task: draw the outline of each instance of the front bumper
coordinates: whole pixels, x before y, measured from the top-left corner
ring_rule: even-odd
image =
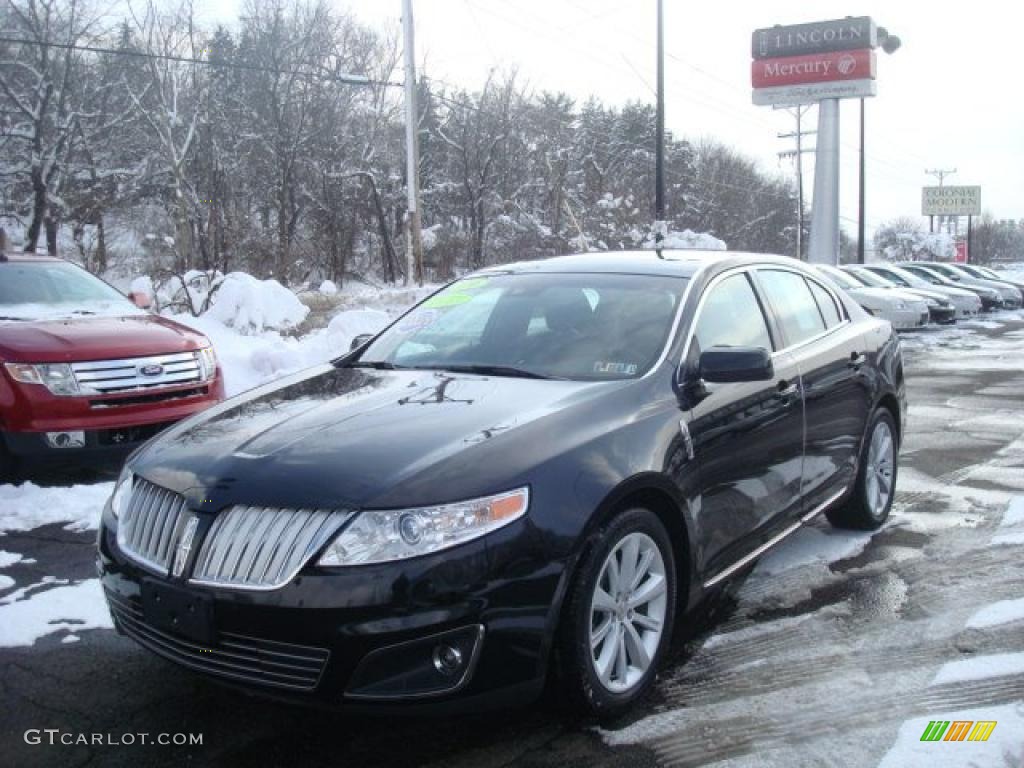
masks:
[[[949,307],[935,307],[929,308],[929,318],[931,322],[939,324],[947,324],[954,323],[957,316],[957,312],[955,308],[951,306]]]
[[[317,705],[362,710],[474,709],[491,703],[505,705],[536,698],[543,688],[550,641],[555,625],[565,569],[544,557],[537,533],[525,519],[475,541],[436,554],[395,563],[331,569],[308,565],[286,586],[270,591],[251,591],[195,585],[144,569],[117,549],[116,524],[107,507],[99,534],[98,570],[117,629],[160,656],[224,682],[261,695]],[[194,631],[178,632],[153,617],[152,589],[170,589],[210,611],[209,633],[200,640]],[[465,665],[445,679],[435,662],[436,651],[444,644],[455,645]]]
[[[929,313],[927,309],[921,310],[911,308],[901,310],[894,309],[876,312],[878,315],[889,321],[892,326],[897,330],[908,330],[920,328],[929,321]]]

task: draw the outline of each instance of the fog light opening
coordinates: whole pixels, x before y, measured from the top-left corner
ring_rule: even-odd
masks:
[[[438,672],[449,677],[461,672],[464,666],[464,658],[462,652],[457,648],[451,645],[445,644],[436,645],[433,652],[433,663]]]
[[[50,447],[59,449],[76,448],[84,447],[85,443],[85,435],[84,431],[62,431],[60,432],[46,432],[46,438],[47,442]]]

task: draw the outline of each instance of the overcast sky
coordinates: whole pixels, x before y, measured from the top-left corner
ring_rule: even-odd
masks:
[[[754,28],[868,14],[903,40],[903,46],[892,56],[879,52],[877,97],[867,102],[868,228],[898,215],[920,216],[921,185],[935,183],[924,169],[957,168],[946,184],[981,184],[983,209],[1000,218],[1024,218],[1024,101],[1018,79],[1021,11],[1015,4],[982,0],[954,3],[947,0],[843,3],[826,0],[776,0],[772,2],[664,0],[666,39],[666,117],[668,129],[683,137],[713,136],[755,157],[764,168],[793,173],[791,162],[780,163],[775,153],[793,144],[776,136],[795,127],[791,114],[750,104],[750,38]],[[418,60],[431,78],[471,89],[482,85],[490,69],[516,69],[533,90],[563,90],[582,100],[592,94],[611,104],[654,99],[656,0],[414,0]],[[855,236],[857,214],[858,102],[842,103],[841,210],[843,227]],[[333,0],[372,27],[399,23],[401,0]],[[201,0],[196,5],[209,20],[231,20],[242,0]],[[813,156],[807,156],[805,182],[809,195],[813,182]],[[817,110],[807,115],[813,129]]]

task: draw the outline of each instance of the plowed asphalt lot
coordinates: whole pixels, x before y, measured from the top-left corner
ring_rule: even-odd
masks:
[[[1024,766],[1024,313],[1005,313],[988,319],[904,336],[911,407],[893,516],[888,525],[874,535],[832,531],[824,520],[816,521],[766,556],[751,575],[682,625],[654,692],[629,718],[604,726],[572,720],[561,711],[557,689],[531,708],[465,717],[371,719],[285,706],[244,696],[158,659],[108,628],[80,631],[71,643],[67,627],[17,647],[8,642],[10,606],[45,595],[53,577],[72,585],[93,579],[93,532],[74,532],[57,523],[0,536],[0,550],[23,558],[1,572],[15,583],[0,588],[0,765],[11,766],[519,766],[878,766]],[[202,745],[72,744],[27,743],[28,730],[59,729],[61,734],[102,734],[105,741],[122,741],[125,734],[201,733]],[[997,724],[986,743],[920,742],[924,726],[935,720],[995,720]],[[81,476],[31,478],[57,487],[83,480]]]

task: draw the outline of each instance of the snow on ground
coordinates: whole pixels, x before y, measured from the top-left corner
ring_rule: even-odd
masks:
[[[966,710],[937,712],[905,721],[901,726],[895,744],[883,758],[877,768],[974,768],[1024,765],[1024,743],[1021,736],[1024,732],[1024,703],[1018,702],[1005,705]],[[987,742],[922,742],[921,738],[929,722],[936,721],[997,721]]]
[[[968,621],[966,627],[971,628],[984,628],[1001,625],[1018,621],[1024,621],[1024,598],[1019,599],[1003,600],[983,607],[974,614]]]
[[[81,531],[97,528],[101,511],[106,500],[113,491],[113,483],[82,484],[69,487],[41,487],[30,482],[26,482],[16,486],[7,484],[0,485],[0,538],[8,531],[27,531],[47,524],[65,524],[66,530]]]
[[[832,528],[824,529],[807,527],[800,529],[789,537],[787,547],[770,550],[759,562],[756,569],[757,573],[766,576],[771,576],[806,565],[819,565],[826,566],[830,563],[849,558],[863,551],[877,531],[866,532],[843,530]]]
[[[942,666],[932,681],[932,685],[938,685],[948,683],[956,683],[1002,676],[1024,675],[1024,651],[1015,653],[1004,653],[976,656],[949,662]]]
[[[98,579],[91,579],[72,585],[58,586],[39,593],[30,598],[0,604],[0,647],[32,646],[41,637],[61,630],[78,631],[100,628],[112,628],[112,622]]]

